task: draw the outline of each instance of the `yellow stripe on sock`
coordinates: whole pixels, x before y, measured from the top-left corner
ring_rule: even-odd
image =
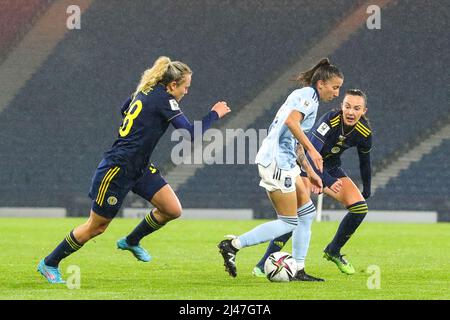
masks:
[[[353,209],[363,207],[367,207],[367,204],[359,204],[361,205],[357,205],[349,207],[349,209]]]
[[[366,205],[360,205],[348,208],[350,209],[348,210],[356,210],[365,208],[366,209],[369,207],[365,204]]]
[[[361,211],[349,211],[352,213],[359,214],[363,214],[368,212],[368,210],[363,210]]]
[[[366,206],[367,207],[357,208],[353,208],[349,209],[350,212],[355,213],[364,213],[368,212],[368,207]]]
[[[151,218],[150,214],[148,214],[145,218],[147,223],[153,228],[155,229],[159,229],[161,226],[157,223]]]
[[[75,250],[79,250],[81,247],[81,246],[76,244],[70,236],[69,234],[66,238],[67,243]]]

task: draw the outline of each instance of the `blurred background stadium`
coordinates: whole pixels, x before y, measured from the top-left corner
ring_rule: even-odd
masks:
[[[393,215],[401,210],[426,215],[433,213],[438,221],[450,221],[450,114],[449,110],[450,75],[448,68],[450,6],[446,0],[425,1],[417,0],[381,1],[246,0],[240,1],[206,0],[119,0],[0,0],[0,208],[0,215],[20,215],[20,208],[46,208],[36,215],[52,212],[49,208],[59,208],[69,216],[87,216],[90,205],[88,194],[92,175],[103,154],[113,143],[121,119],[119,111],[122,102],[135,88],[142,72],[159,56],[164,55],[187,63],[194,71],[190,94],[182,101],[183,110],[191,120],[200,119],[217,100],[226,100],[233,110],[229,118],[217,124],[218,128],[266,129],[282,101],[296,85],[288,79],[326,55],[346,74],[343,90],[359,87],[368,93],[369,116],[374,134],[373,163],[373,195],[368,201],[370,210],[382,210]],[[152,158],[178,194],[184,208],[250,210],[254,218],[271,218],[274,214],[265,193],[258,185],[259,179],[255,165],[194,165],[174,166],[169,155],[174,145],[168,132],[161,140]],[[354,181],[360,181],[356,149],[344,153],[343,166]],[[380,30],[368,28],[367,21],[371,14],[366,9],[371,5],[378,5],[381,10]],[[72,30],[66,25],[72,14],[66,10],[71,4],[80,7],[80,29]],[[147,203],[130,194],[123,208],[143,208]],[[323,205],[324,210],[341,209],[338,204],[325,198]],[[319,115],[337,106],[339,102],[320,105]]]

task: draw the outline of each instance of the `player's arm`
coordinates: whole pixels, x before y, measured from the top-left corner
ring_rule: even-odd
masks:
[[[369,136],[368,140],[364,146],[358,146],[358,152],[361,178],[363,183],[363,189],[362,194],[365,199],[369,198],[371,194],[371,156],[370,156],[372,136]]]
[[[213,123],[224,116],[232,110],[227,106],[226,102],[217,102],[213,107],[209,113],[202,119],[201,129],[198,133],[202,134],[211,127]],[[188,131],[190,140],[193,141],[197,133],[194,129],[195,127],[183,113],[181,113],[169,120],[176,129],[184,129]]]
[[[312,165],[312,168],[321,178],[325,187],[327,187],[333,191],[333,192],[338,193],[340,190],[342,184],[339,179],[336,178],[332,176],[325,170],[321,173],[315,168]],[[310,138],[309,138],[315,149],[321,152],[324,144],[324,140],[321,139],[318,134],[317,129],[310,134]],[[309,155],[310,154],[306,153],[306,157],[309,161]]]
[[[321,173],[323,169],[323,162],[322,157],[318,151],[314,147],[310,141],[301,128],[300,124],[303,119],[303,114],[297,110],[293,110],[286,119],[285,123],[293,135],[309,154],[312,163]]]
[[[319,152],[321,152],[326,141],[331,131],[330,117],[331,117],[335,114],[330,112],[321,117],[317,123],[309,134],[309,138],[315,149]],[[332,176],[325,170],[321,174],[317,169],[313,167],[317,174],[321,176],[323,184],[337,194],[339,192],[342,184],[340,180]],[[308,152],[305,156],[310,160]]]
[[[297,159],[297,163],[304,169],[307,174],[309,179],[313,185],[317,188],[318,188],[317,193],[322,193],[323,189],[322,179],[319,174],[316,173],[310,164],[305,154],[303,146],[299,143],[298,142],[296,151]]]

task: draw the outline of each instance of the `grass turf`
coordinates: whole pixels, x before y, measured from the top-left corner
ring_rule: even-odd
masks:
[[[128,252],[116,249],[116,240],[130,232],[139,221],[132,219],[115,219],[105,233],[89,242],[78,252],[64,260],[60,265],[64,279],[72,275],[66,271],[71,264],[80,267],[81,289],[71,289],[64,285],[51,285],[35,270],[39,260],[45,256],[76,226],[86,220],[71,218],[61,219],[1,218],[0,223],[0,273],[0,299],[144,299],[207,300],[214,299],[255,300],[354,299],[450,299],[450,224],[390,224],[364,223],[343,250],[358,272],[351,276],[340,273],[336,266],[322,258],[322,250],[333,236],[338,224],[329,222],[315,223],[307,263],[307,273],[327,279],[322,283],[272,283],[264,278],[256,278],[251,275],[251,270],[266,248],[266,244],[242,249],[237,256],[238,278],[231,278],[224,270],[222,258],[216,246],[225,234],[242,234],[263,221],[183,220],[173,221],[161,230],[143,240],[142,245],[147,248],[153,258],[150,263],[139,262]],[[372,274],[367,272],[369,266],[377,266],[380,271],[380,289],[368,289]],[[290,241],[283,251],[291,252]]]

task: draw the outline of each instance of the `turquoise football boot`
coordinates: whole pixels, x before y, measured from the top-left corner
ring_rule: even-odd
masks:
[[[129,245],[126,241],[126,237],[119,239],[117,242],[117,247],[118,249],[131,251],[133,254],[139,261],[148,262],[152,259],[149,253],[141,246],[140,245],[134,246]]]
[[[56,267],[47,266],[44,261],[44,259],[43,259],[39,262],[38,266],[37,271],[41,273],[47,280],[49,283],[54,284],[64,284],[65,282],[62,278],[61,274],[58,268]]]

